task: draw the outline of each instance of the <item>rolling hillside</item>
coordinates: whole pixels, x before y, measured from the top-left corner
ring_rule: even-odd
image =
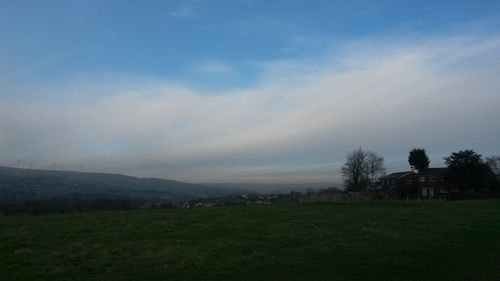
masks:
[[[49,197],[49,196],[86,195],[91,194],[95,195],[118,196],[145,197],[159,197],[168,198],[174,201],[179,200],[187,200],[199,197],[209,197],[227,194],[227,190],[213,187],[208,187],[176,181],[154,178],[140,178],[116,174],[98,173],[91,173],[67,171],[42,170],[13,168],[7,167],[0,167],[0,196],[10,198]]]

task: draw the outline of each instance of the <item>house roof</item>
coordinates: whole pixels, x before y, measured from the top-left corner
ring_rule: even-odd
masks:
[[[444,167],[441,167],[437,168],[429,168],[425,170],[420,173],[419,174],[419,175],[426,176],[436,176],[444,174],[447,170],[448,169]]]
[[[443,167],[438,167],[440,168],[429,168],[422,172],[418,174],[413,173],[415,172],[409,171],[397,172],[386,175],[380,178],[381,179],[398,179],[408,175],[430,176],[438,176],[443,174],[446,172],[447,168]]]
[[[405,176],[411,174],[413,174],[414,173],[410,171],[407,171],[403,172],[398,172],[392,173],[388,175],[381,177],[381,179],[397,179]]]

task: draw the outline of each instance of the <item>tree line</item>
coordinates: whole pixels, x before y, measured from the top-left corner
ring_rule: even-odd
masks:
[[[469,149],[455,152],[449,156],[444,158],[447,169],[445,175],[447,187],[465,191],[471,191],[475,192],[483,190],[494,191],[500,191],[500,156],[493,156],[484,158],[473,150]],[[384,158],[371,151],[364,149],[360,147],[347,154],[345,162],[341,168],[341,173],[344,181],[344,185],[347,191],[361,191],[368,190],[376,185],[380,177],[385,176]],[[430,161],[424,148],[415,148],[409,151],[408,162],[412,171],[418,174],[423,173],[429,168]]]

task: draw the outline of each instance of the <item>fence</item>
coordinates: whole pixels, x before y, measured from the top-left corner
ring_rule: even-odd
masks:
[[[325,202],[350,202],[365,201],[377,199],[381,199],[380,194],[372,192],[352,192],[348,193],[344,193],[324,194],[312,194],[301,196],[299,200],[300,203]]]

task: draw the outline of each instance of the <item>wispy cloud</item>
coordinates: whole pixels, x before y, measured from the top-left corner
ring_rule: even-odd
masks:
[[[485,153],[499,152],[500,126],[495,120],[500,120],[500,82],[496,76],[500,69],[500,37],[467,35],[425,39],[417,42],[360,41],[348,44],[319,58],[270,62],[261,65],[263,79],[256,86],[214,94],[173,85],[163,81],[114,77],[110,79],[83,79],[68,83],[64,90],[52,88],[39,90],[57,92],[62,96],[76,96],[62,101],[46,101],[40,99],[0,102],[0,157],[4,163],[12,163],[20,158],[32,160],[42,168],[55,161],[75,168],[82,164],[90,169],[100,169],[146,176],[157,176],[192,181],[338,181],[338,166],[348,151],[359,146],[367,147],[385,156],[389,161],[397,160],[415,145],[426,147],[430,153],[438,154],[469,146],[480,149]],[[211,72],[233,71],[231,66],[211,61],[199,69]],[[90,90],[93,96],[80,99],[75,97]]]
[[[212,61],[205,61],[195,66],[194,69],[196,71],[213,74],[230,74],[235,72],[235,71],[234,67],[227,63],[220,61],[210,60]]]
[[[198,11],[201,7],[204,2],[205,1],[199,0],[187,0],[172,11],[169,14],[174,17],[182,19],[189,19],[193,18],[197,15]]]
[[[70,53],[66,52],[56,52],[58,53],[54,53],[39,61],[36,65],[42,65],[58,63],[70,57],[71,56]]]

